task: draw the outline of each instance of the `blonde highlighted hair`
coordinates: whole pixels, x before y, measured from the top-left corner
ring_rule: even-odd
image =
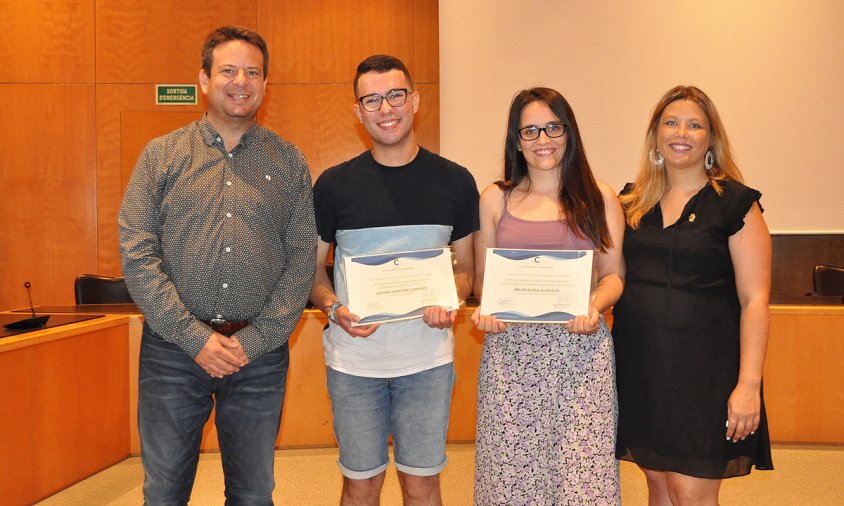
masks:
[[[643,216],[649,212],[658,202],[667,188],[667,175],[664,163],[657,165],[651,162],[651,154],[656,152],[656,137],[662,114],[666,107],[674,101],[687,100],[694,102],[702,109],[706,116],[709,124],[711,150],[714,157],[714,166],[706,172],[715,190],[720,194],[721,188],[717,181],[731,180],[743,183],[743,178],[733,158],[732,149],[722,122],[713,102],[703,91],[693,86],[676,86],[667,92],[655,106],[647,130],[639,172],[632,190],[619,197],[625,211],[627,224],[632,228],[637,229]]]

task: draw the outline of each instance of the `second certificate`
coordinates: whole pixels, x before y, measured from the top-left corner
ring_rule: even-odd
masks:
[[[587,313],[592,285],[594,252],[590,250],[528,250],[497,248],[490,248],[486,250],[481,313],[495,316],[499,321],[531,323],[561,323]]]
[[[349,310],[361,318],[358,325],[381,323],[420,317],[427,306],[439,306],[452,309],[459,307],[452,266],[451,251],[448,247],[434,249],[382,254],[345,257],[344,266],[349,302]]]

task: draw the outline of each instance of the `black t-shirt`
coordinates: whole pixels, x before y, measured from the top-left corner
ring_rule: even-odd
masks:
[[[379,164],[369,151],[325,171],[314,185],[315,209],[318,233],[322,240],[329,243],[334,242],[337,230],[352,230],[381,227],[417,225],[440,225],[452,227],[451,242],[465,237],[479,228],[479,194],[473,177],[466,168],[420,147],[416,158],[405,166],[392,167]]]

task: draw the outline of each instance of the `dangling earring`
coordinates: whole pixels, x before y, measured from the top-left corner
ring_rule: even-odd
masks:
[[[655,166],[662,166],[664,162],[664,158],[660,152],[655,148],[649,152],[649,159],[651,163]]]
[[[710,148],[705,155],[704,163],[706,172],[707,171],[711,171],[713,168],[715,164],[714,154],[712,152]]]

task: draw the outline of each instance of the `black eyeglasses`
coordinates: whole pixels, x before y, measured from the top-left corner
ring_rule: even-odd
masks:
[[[379,111],[385,99],[393,107],[399,107],[405,104],[410,91],[404,87],[400,89],[391,89],[386,94],[382,95],[375,93],[363,96],[358,99],[361,105],[366,111],[372,112]]]
[[[550,138],[557,138],[563,136],[566,131],[566,124],[559,122],[547,123],[545,127],[540,127],[533,125],[527,126],[518,130],[519,136],[526,141],[530,141],[538,139],[542,131]]]

